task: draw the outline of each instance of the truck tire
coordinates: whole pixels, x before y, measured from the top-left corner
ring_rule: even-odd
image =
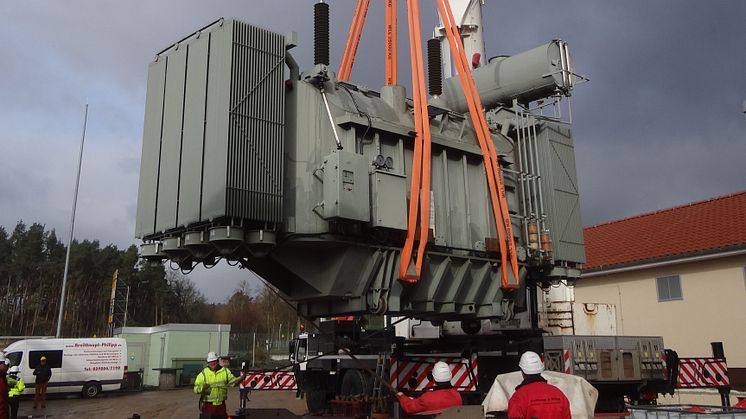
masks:
[[[310,415],[312,415],[323,412],[326,408],[327,402],[326,397],[326,393],[322,390],[314,390],[306,392],[306,402],[308,410]]]
[[[89,382],[84,384],[81,393],[83,398],[95,398],[100,394],[101,390],[101,386],[96,382]]]
[[[354,396],[358,395],[369,396],[372,392],[372,388],[371,377],[364,371],[357,369],[350,369],[345,372],[341,382],[341,387],[339,393],[341,395]]]

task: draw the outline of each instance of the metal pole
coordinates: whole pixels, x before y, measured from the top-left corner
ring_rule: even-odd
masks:
[[[114,328],[114,315],[116,300],[116,296],[118,277],[118,270],[115,270],[112,276],[112,283],[111,292],[109,313],[108,318],[109,332],[109,336],[112,337]]]
[[[535,157],[536,165],[536,175],[539,181],[538,184],[538,197],[540,216],[541,225],[543,230],[547,230],[546,225],[546,214],[544,206],[544,202],[542,186],[542,174],[540,161],[539,154],[538,137],[536,129],[536,121],[532,125],[532,132],[533,136]]]
[[[69,266],[70,251],[73,239],[76,208],[82,162],[83,153],[87,122],[88,109],[88,105],[86,102],[83,130],[81,141],[77,173],[72,206],[69,240],[68,240],[61,292],[60,306],[59,310],[56,334],[56,338],[61,338],[61,330],[64,311],[66,285]]]
[[[127,319],[128,301],[130,293],[130,286],[127,286],[127,290],[125,302],[125,309],[123,323],[123,327],[126,327],[127,323]]]
[[[255,357],[256,339],[256,329],[253,334],[252,353],[252,370],[254,369],[255,365]]]
[[[339,137],[336,129],[336,125],[334,122],[329,105],[325,92],[322,87],[320,91],[327,112],[328,118],[331,124],[337,147],[338,151],[343,149],[343,147]]]
[[[713,358],[720,359],[718,360],[726,361],[723,344],[722,342],[710,342]],[[731,389],[729,385],[728,387],[719,387],[718,392],[721,398],[721,405],[725,408],[730,408],[730,391]]]
[[[528,229],[529,219],[529,213],[527,203],[528,201],[526,185],[526,175],[527,171],[526,166],[526,162],[523,153],[522,146],[520,125],[518,119],[518,115],[516,110],[515,128],[516,126],[516,140],[517,154],[519,161],[519,166],[518,177],[520,186],[522,209],[523,209],[522,218],[524,230],[524,242],[528,248],[529,246],[529,233]],[[514,107],[517,107],[517,101],[514,101]]]

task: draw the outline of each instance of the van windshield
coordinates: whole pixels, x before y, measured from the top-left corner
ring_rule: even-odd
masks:
[[[8,360],[10,366],[20,366],[23,354],[23,352],[11,352],[6,355],[6,359]]]

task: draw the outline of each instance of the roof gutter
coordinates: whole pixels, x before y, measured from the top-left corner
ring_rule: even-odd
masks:
[[[733,256],[737,256],[746,254],[746,249],[740,249],[725,252],[694,256],[649,263],[597,271],[582,273],[580,279],[595,277],[638,270],[662,267],[676,264],[697,262]]]

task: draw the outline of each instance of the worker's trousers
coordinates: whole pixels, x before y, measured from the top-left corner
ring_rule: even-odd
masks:
[[[40,403],[42,408],[46,407],[46,403],[47,389],[48,383],[41,383],[39,384],[35,384],[34,408],[36,408]]]
[[[227,419],[227,413],[225,404],[218,405],[214,405],[207,403],[202,406],[202,410],[199,419]]]
[[[19,406],[20,401],[18,396],[14,396],[9,398],[9,404],[10,414],[9,418],[12,419],[17,419],[17,417]]]

